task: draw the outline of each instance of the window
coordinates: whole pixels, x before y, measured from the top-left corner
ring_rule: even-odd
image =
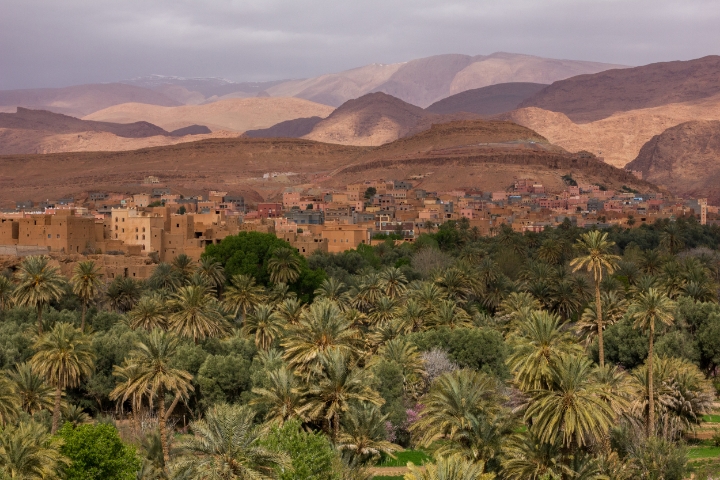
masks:
[[[181,227],[180,226],[179,222],[177,225],[177,228]]]
[[[56,237],[57,238],[59,239],[60,238],[60,234],[57,234]]]
[[[118,234],[116,232],[115,237],[116,240],[118,238]]]
[[[120,231],[123,233],[124,233],[124,228]]]
[[[118,226],[116,224],[115,228],[116,232],[118,230]]]
[[[126,221],[124,220],[126,219],[122,218],[122,222]]]
[[[137,228],[136,226],[135,231],[138,232],[138,227]]]
[[[145,227],[142,227],[142,232],[145,232],[146,231]]]
[[[142,235],[142,239],[145,240],[145,235]]]
[[[138,235],[135,236],[136,240],[140,239],[138,237]]]
[[[51,234],[49,234],[46,236],[50,239],[51,238]]]
[[[116,217],[115,220],[116,224],[118,221],[118,217]]]

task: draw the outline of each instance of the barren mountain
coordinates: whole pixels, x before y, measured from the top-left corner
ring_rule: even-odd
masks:
[[[58,88],[31,89],[21,90],[0,90],[0,111],[13,112],[15,107],[21,107],[46,110],[80,117],[111,106],[131,102],[163,106],[176,106],[180,103],[159,92],[136,86],[114,83],[108,84],[92,84]]]
[[[495,53],[487,56],[474,56],[450,54],[423,58],[390,65],[374,64],[346,71],[303,80],[295,80],[281,83],[267,89],[269,94],[275,96],[294,96],[334,106],[338,106],[347,101],[372,92],[384,92],[415,105],[426,107],[441,99],[463,91],[501,83],[518,82],[549,83],[581,74],[594,73],[623,66],[591,62],[549,59],[525,55],[505,53]]]
[[[320,117],[316,116],[314,117],[293,119],[293,120],[284,121],[265,129],[249,130],[242,135],[248,138],[300,138],[310,133],[317,124],[324,119]]]
[[[519,107],[535,107],[563,113],[576,122],[591,122],[605,118],[615,113],[703,99],[720,93],[720,56],[708,56],[699,59],[658,63],[632,68],[607,70],[599,73],[577,76],[556,82],[536,94],[522,103]]]
[[[83,117],[87,120],[93,120],[126,123],[138,121],[147,121],[166,129],[173,130],[195,124],[205,125],[213,131],[221,130],[241,132],[254,129],[267,128],[280,122],[292,119],[315,116],[325,117],[333,111],[332,107],[296,98],[248,98],[244,99],[229,99],[203,105],[190,105],[175,107],[162,107],[144,104],[132,103],[114,106]]]
[[[628,168],[642,171],[644,178],[661,185],[677,195],[696,197],[707,197],[712,204],[720,203],[720,121],[691,121],[672,127],[653,137],[643,146],[637,158],[628,164]]]
[[[582,124],[575,124],[564,114],[532,107],[524,108],[498,116],[498,118],[512,121],[532,129],[543,135],[550,141],[570,151],[586,150],[602,158],[608,163],[620,168],[635,158],[644,144],[654,136],[673,126],[692,120],[720,120],[720,95],[684,103],[669,104],[658,107],[619,112],[601,120]]]
[[[252,198],[267,198],[283,191],[286,186],[320,182],[329,186],[340,186],[347,182],[371,178],[405,179],[422,174],[421,187],[433,190],[444,190],[467,186],[490,190],[506,189],[515,176],[531,176],[551,188],[562,188],[561,176],[570,172],[578,181],[600,182],[611,187],[626,185],[645,191],[654,187],[594,158],[581,158],[552,146],[530,130],[505,122],[480,122],[439,125],[418,135],[381,147],[357,147],[322,143],[301,139],[211,139],[169,146],[123,152],[66,153],[60,154],[0,156],[0,203],[7,204],[19,198],[45,199],[57,196],[76,195],[92,190],[123,192],[147,191],[140,183],[146,175],[156,175],[166,185],[182,193],[197,193],[209,189],[229,189],[245,193]],[[298,175],[269,180],[262,179],[262,174],[270,171],[294,171]]]
[[[516,109],[519,104],[547,86],[547,84],[514,82],[512,83],[503,83],[475,89],[467,90],[438,101],[426,108],[429,113],[444,114],[463,112],[469,112],[484,116],[489,116],[504,113]]]

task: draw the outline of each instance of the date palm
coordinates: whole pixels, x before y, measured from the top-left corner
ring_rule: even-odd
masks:
[[[204,256],[199,261],[197,271],[209,284],[216,292],[219,292],[226,280],[223,267],[221,263],[217,261],[212,257],[208,256]]]
[[[140,415],[142,408],[143,398],[151,398],[152,392],[148,390],[143,391],[137,390],[133,383],[140,372],[139,367],[137,363],[129,362],[127,358],[122,365],[113,365],[113,376],[116,377],[118,382],[113,390],[109,393],[109,398],[117,402],[118,407],[122,407],[123,403],[129,400],[132,408],[135,434],[140,436]]]
[[[581,448],[596,440],[602,440],[613,425],[616,415],[609,402],[604,401],[603,396],[608,394],[601,383],[595,381],[592,362],[584,356],[572,355],[564,355],[551,368],[551,385],[547,388],[530,391],[531,401],[525,413],[525,422],[532,422],[532,427],[541,441],[552,444],[559,438],[564,446]]]
[[[402,329],[405,333],[409,333],[421,331],[424,327],[427,320],[427,313],[421,306],[419,302],[411,298],[412,299],[407,299],[399,310],[397,317],[400,323]]]
[[[415,386],[420,382],[425,374],[424,362],[421,355],[416,346],[411,343],[405,336],[393,339],[387,342],[379,348],[376,356],[371,360],[371,364],[377,363],[383,360],[397,364],[401,369],[403,380],[403,386],[406,391],[413,391]]]
[[[49,480],[61,478],[59,470],[70,462],[60,452],[61,441],[57,438],[49,435],[45,427],[32,421],[24,422],[17,425],[9,426],[4,429],[0,430],[0,478],[24,480]]]
[[[146,294],[140,298],[128,315],[130,327],[134,330],[140,328],[149,331],[153,330],[157,328],[166,329],[168,325],[167,312],[166,306],[159,295],[155,294]]]
[[[565,279],[556,282],[551,287],[551,294],[552,310],[559,314],[563,319],[567,320],[575,315],[582,305],[581,297],[577,294],[574,283],[569,279]]]
[[[156,290],[163,290],[167,292],[173,292],[182,285],[183,281],[181,274],[175,270],[171,264],[164,262],[160,262],[155,268],[148,281],[149,286]]]
[[[274,340],[280,337],[283,331],[285,324],[282,318],[274,311],[272,306],[267,304],[260,304],[255,308],[254,312],[246,317],[242,330],[244,334],[254,336],[256,345],[259,350],[268,351]]]
[[[323,299],[336,302],[340,309],[344,311],[350,308],[352,298],[349,293],[346,284],[332,277],[331,277],[324,280],[320,286],[314,292],[316,299]]]
[[[14,390],[18,395],[20,402],[20,408],[25,412],[32,415],[42,410],[52,411],[54,402],[52,387],[46,383],[42,376],[33,371],[32,366],[28,363],[17,365],[16,370],[10,373],[9,378],[14,384]],[[5,388],[0,388],[0,390],[5,390]]]
[[[7,276],[0,274],[0,311],[3,311],[12,306],[15,287],[14,283],[10,280]]]
[[[15,274],[16,286],[13,296],[13,302],[20,306],[34,307],[37,311],[37,318],[38,334],[42,334],[43,330],[42,319],[43,308],[51,302],[59,300],[64,293],[65,281],[58,269],[49,265],[49,258],[45,256],[28,256],[20,264]]]
[[[290,460],[285,453],[277,452],[261,445],[262,428],[254,423],[255,411],[245,406],[221,404],[210,408],[204,419],[190,422],[190,430],[194,433],[179,440],[175,450],[178,456],[173,466],[174,478],[238,480],[260,480],[277,478],[276,469],[290,467]]]
[[[141,296],[141,288],[139,283],[131,278],[127,277],[117,277],[109,284],[106,295],[109,300],[112,307],[120,312],[126,312],[132,309],[135,304]]]
[[[395,267],[389,267],[380,272],[380,283],[385,295],[393,299],[395,299],[404,295],[407,289],[407,279],[400,269]]]
[[[602,320],[604,326],[612,325],[624,317],[628,306],[627,301],[623,298],[614,290],[609,292],[602,292],[601,296],[602,312]],[[595,304],[590,304],[582,314],[580,319],[576,324],[576,329],[581,338],[585,339],[586,344],[590,344],[595,338],[597,334],[597,316]]]
[[[335,441],[339,438],[341,421],[343,417],[354,403],[370,403],[378,406],[384,403],[382,397],[370,387],[372,376],[370,372],[360,368],[353,362],[347,354],[341,351],[333,350],[323,357],[321,363],[322,370],[317,379],[308,386],[306,394],[309,418],[324,420],[327,430]]]
[[[0,427],[4,427],[6,425],[15,421],[19,413],[21,405],[21,400],[16,389],[16,385],[9,379],[4,376],[0,377]]]
[[[34,345],[35,354],[30,360],[30,364],[36,373],[43,376],[48,383],[55,388],[55,392],[51,434],[55,433],[59,426],[61,411],[61,397],[64,389],[78,386],[83,378],[89,377],[93,371],[95,356],[93,351],[90,337],[69,323],[56,323],[52,330],[38,338]]]
[[[350,457],[349,464],[354,465],[366,464],[375,461],[382,455],[393,456],[394,452],[401,450],[400,446],[387,441],[386,422],[389,415],[383,415],[377,406],[370,404],[361,404],[351,408],[342,420],[342,429],[337,439],[336,448]]]
[[[225,303],[234,310],[236,315],[241,312],[244,317],[258,305],[264,301],[264,289],[256,284],[255,280],[252,276],[236,274],[230,279],[230,285],[226,288],[224,296]]]
[[[490,473],[484,473],[484,462],[474,463],[463,458],[455,454],[454,456],[440,458],[433,464],[428,464],[421,467],[409,464],[409,473],[405,474],[404,480],[493,480],[496,474]]]
[[[430,320],[433,326],[440,327],[447,327],[451,329],[472,327],[472,323],[470,315],[453,300],[445,300],[438,303],[434,314],[431,316]]]
[[[370,273],[361,277],[361,281],[358,287],[353,289],[353,300],[352,305],[359,310],[366,312],[383,296],[383,292],[382,283],[379,274],[375,273]]]
[[[280,368],[270,371],[268,375],[268,385],[264,388],[253,388],[252,393],[256,395],[250,404],[257,405],[261,405],[267,408],[266,421],[279,423],[281,425],[290,419],[297,418],[301,420],[305,420],[305,399],[304,395],[300,390],[300,386],[295,375],[286,366],[281,366]]]
[[[604,366],[604,357],[603,324],[601,291],[600,287],[603,277],[603,272],[607,272],[609,275],[613,273],[617,267],[618,262],[621,258],[611,252],[615,243],[609,240],[607,232],[593,231],[583,234],[576,244],[576,248],[583,254],[570,262],[574,272],[583,268],[592,273],[595,284],[595,300],[597,319],[599,358],[600,367]]]
[[[416,286],[418,287],[410,289],[407,295],[412,299],[414,299],[423,310],[429,313],[434,311],[441,300],[447,299],[447,292],[440,286],[431,282],[423,282]]]
[[[267,263],[267,267],[270,274],[270,279],[272,283],[284,283],[289,284],[295,282],[299,277],[302,263],[296,251],[287,247],[281,247],[275,249],[272,253],[270,258]]]
[[[565,248],[561,240],[552,237],[544,240],[541,244],[537,251],[537,258],[541,261],[551,265],[557,265],[562,261]]]
[[[372,306],[368,314],[368,321],[371,326],[383,326],[391,321],[399,315],[400,311],[397,301],[389,296],[382,296]]]
[[[186,371],[174,367],[173,363],[179,344],[179,338],[171,333],[156,329],[149,334],[144,342],[138,343],[130,354],[126,367],[132,369],[134,376],[127,381],[127,386],[122,398],[127,401],[133,394],[142,395],[148,395],[150,401],[157,400],[158,410],[158,422],[165,465],[169,465],[169,449],[166,424],[169,418],[180,399],[187,396],[193,389],[192,382],[192,375]],[[175,398],[168,409],[165,404],[165,395],[175,393]]]
[[[671,300],[668,296],[657,289],[652,288],[645,292],[638,295],[628,309],[628,314],[634,321],[634,326],[646,332],[649,338],[649,346],[647,362],[648,406],[646,424],[646,433],[649,438],[653,435],[655,427],[655,414],[653,385],[653,355],[654,339],[656,323],[671,325],[674,321],[675,302]]]
[[[666,250],[672,255],[675,255],[684,248],[684,242],[682,238],[682,232],[677,222],[670,222],[663,231],[660,236],[660,246]]]
[[[102,285],[102,275],[99,267],[91,260],[78,262],[73,271],[73,275],[70,280],[73,293],[79,297],[82,302],[81,328],[84,332],[85,326],[85,320],[88,306],[91,301],[99,295]]]
[[[566,473],[561,461],[562,456],[561,445],[559,441],[552,444],[540,441],[538,437],[531,430],[509,437],[504,449],[504,457],[501,464],[503,477],[509,480],[532,480],[555,479],[563,478],[563,474]]]
[[[204,286],[188,286],[180,288],[168,303],[169,314],[168,319],[169,328],[178,334],[186,338],[191,338],[195,343],[209,337],[220,337],[229,335],[231,328],[221,305],[208,291]]]
[[[180,254],[172,260],[171,264],[172,268],[179,276],[181,280],[181,285],[186,285],[189,280],[193,274],[195,270],[194,262],[188,255],[184,254]]]
[[[279,304],[276,308],[277,313],[288,325],[294,325],[299,322],[305,308],[302,302],[295,298],[289,298]]]

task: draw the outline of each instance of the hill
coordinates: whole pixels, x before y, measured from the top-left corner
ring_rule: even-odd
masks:
[[[314,117],[293,119],[293,120],[284,121],[265,129],[249,130],[242,135],[249,138],[299,138],[311,133],[313,129],[323,118],[316,116]]]
[[[7,205],[18,198],[44,198],[69,195],[80,195],[92,189],[131,193],[148,190],[140,184],[146,175],[156,175],[166,185],[181,193],[196,194],[209,189],[234,189],[256,199],[268,198],[280,194],[287,186],[317,183],[334,186],[369,178],[407,179],[423,175],[422,188],[444,190],[467,186],[491,190],[505,189],[515,176],[533,177],[550,187],[562,188],[562,175],[569,173],[579,181],[600,182],[610,187],[625,185],[642,190],[653,188],[646,182],[638,181],[630,174],[591,158],[581,158],[549,144],[541,137],[528,129],[506,122],[490,122],[474,121],[435,126],[426,132],[380,147],[361,147],[322,143],[304,139],[254,139],[248,138],[210,139],[168,146],[120,152],[63,153],[44,155],[0,156],[0,203]],[[268,180],[261,177],[271,171],[293,172],[297,175]]]
[[[556,82],[521,103],[519,107],[535,107],[562,113],[575,122],[591,122],[606,118],[618,112],[662,106],[667,104],[693,101],[720,94],[720,56],[709,56],[693,60],[656,63],[639,67],[608,70],[594,74],[580,75]]]
[[[462,112],[469,112],[484,116],[489,116],[504,113],[516,109],[519,104],[547,86],[546,84],[518,82],[512,82],[493,85],[481,88],[467,90],[438,101],[429,106],[425,110],[430,113],[443,114]]]
[[[711,204],[718,204],[720,198],[720,121],[691,121],[674,126],[651,138],[642,148],[638,156],[626,167],[642,171],[644,177],[653,182],[664,186],[670,191],[680,196],[708,197]]]
[[[80,85],[61,88],[28,89],[18,90],[0,90],[0,111],[11,112],[17,107],[47,110],[54,112],[80,117],[111,106],[130,102],[164,106],[168,107],[182,104],[159,92],[136,86],[117,83],[95,84]]]
[[[644,144],[654,136],[669,128],[684,122],[695,120],[720,120],[720,95],[693,101],[616,113],[606,118],[589,123],[577,124],[561,113],[530,107],[500,115],[496,118],[512,121],[532,129],[543,135],[550,141],[570,151],[586,150],[602,158],[608,163],[621,168],[634,159]]]
[[[172,130],[189,126],[194,124],[205,125],[213,131],[221,130],[238,132],[269,127],[283,121],[299,118],[315,116],[325,117],[333,111],[332,107],[296,98],[264,98],[229,99],[202,105],[187,105],[175,107],[164,107],[135,103],[117,105],[88,115],[83,119],[90,120],[124,123],[147,121],[168,130]]]

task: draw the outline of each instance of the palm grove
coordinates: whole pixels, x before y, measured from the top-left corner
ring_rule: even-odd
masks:
[[[579,479],[684,478],[688,469],[683,439],[712,407],[720,350],[720,315],[717,286],[720,275],[720,228],[700,226],[692,217],[626,230],[585,231],[567,223],[540,233],[519,234],[505,227],[492,237],[482,237],[464,221],[451,221],[409,243],[384,242],[339,254],[316,253],[306,260],[275,236],[248,231],[209,246],[199,263],[181,255],[170,264],[160,263],[146,282],[120,277],[106,285],[92,259],[77,264],[71,278],[65,279],[46,257],[29,257],[0,277],[0,478],[279,479],[372,479],[369,467],[406,447],[422,448],[434,458],[431,464],[408,470],[405,479]]]

